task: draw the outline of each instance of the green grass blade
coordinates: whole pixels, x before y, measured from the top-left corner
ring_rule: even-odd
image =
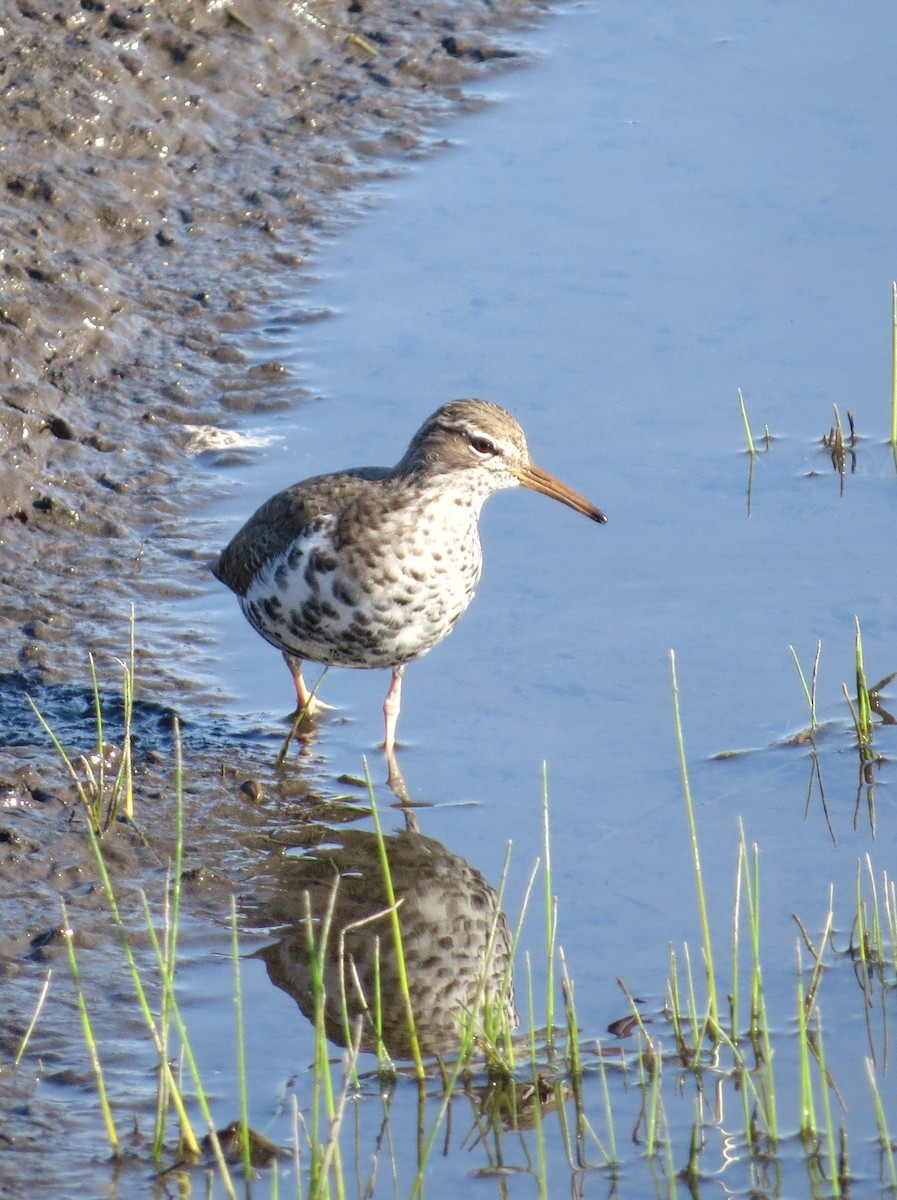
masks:
[[[750,454],[752,459],[756,454],[756,450],[748,419],[744,398],[741,388],[737,388],[737,392],[739,400],[741,414],[745,432],[749,454]]]
[[[693,1060],[691,1049],[685,1038],[683,1016],[680,994],[678,961],[674,947],[670,945],[668,950],[669,958],[668,993],[670,1004],[670,1018],[678,1051],[683,1065],[689,1065]]]
[[[821,1014],[817,1006],[814,1013],[816,1032],[816,1049],[821,1085],[821,1099],[823,1115],[826,1152],[828,1163],[828,1176],[835,1200],[839,1200],[842,1193],[841,1183],[842,1179],[832,1117],[828,1078],[824,1048]]]
[[[855,616],[855,641],[857,696],[858,722],[862,741],[867,744],[871,743],[873,734],[872,713],[864,666],[863,647],[859,618]]]
[[[608,1145],[608,1166],[614,1168],[619,1165],[616,1141],[614,1116],[605,1062],[600,1040],[596,1039],[596,1048],[601,1086]]]
[[[164,948],[159,939],[145,893],[141,890],[139,894],[142,903],[146,928],[155,957],[163,987],[168,996],[169,1010],[177,1030],[182,1052],[192,1079],[197,1101],[207,1127],[209,1139],[223,1185],[230,1200],[237,1200],[236,1193],[217,1133],[198,1067],[176,997],[166,962]]]
[[[100,831],[94,819],[93,807],[73,763],[55,733],[38,708],[32,697],[28,694],[27,699],[40,724],[49,737],[61,760],[74,784],[79,799],[87,815],[90,826],[99,834]]]
[[[812,675],[812,684],[808,684],[794,646],[789,644],[789,649],[796,667],[807,702],[810,714],[811,729],[814,733],[818,727],[816,708],[816,692],[819,661],[821,653],[821,640],[818,640]]]
[[[425,1080],[425,1073],[411,1000],[402,941],[402,937],[395,895],[383,832],[368,763],[365,758],[364,763],[364,773],[377,841],[379,855],[390,914],[391,927],[395,943],[399,983],[405,1009],[410,1043],[416,1078],[420,1081]]]
[[[188,1152],[198,1157],[200,1149],[169,1063],[164,1041],[155,1022],[124,921],[121,915],[100,842],[100,830],[93,817],[91,805],[72,763],[54,732],[42,715],[31,697],[27,698],[40,723],[50,738],[73,781],[88,818],[86,827],[93,857],[100,877],[119,940],[126,958],[140,1009],[159,1057],[161,1072],[169,1089],[181,1124],[181,1134]]]
[[[891,987],[897,985],[897,887],[894,880],[890,880],[885,872],[883,876],[890,951],[890,963],[892,971],[892,977],[889,982]]]
[[[802,1134],[809,1137],[816,1137],[817,1128],[810,1063],[810,1056],[808,1040],[807,1013],[804,998],[802,960],[799,941],[797,947],[797,1004],[800,1095],[800,1129]]]
[[[167,874],[167,883],[164,894],[163,939],[165,970],[172,989],[174,984],[179,923],[183,858],[184,829],[183,824],[183,774],[182,747],[179,723],[175,719],[173,732],[175,764],[174,771],[175,825],[174,856]],[[159,1074],[156,1105],[153,1145],[156,1159],[160,1158],[164,1148],[167,1117],[172,1099],[168,1076],[164,1071]],[[158,1030],[162,1048],[160,1053],[167,1059],[170,1029],[169,989],[163,988],[161,1000]]]
[[[676,671],[675,652],[671,650],[670,655],[675,731],[695,876],[707,979],[711,1035],[717,1039],[719,1034],[719,1024],[715,974],[708,913],[704,888],[694,810],[689,782],[681,720],[678,683]]]
[[[740,946],[742,895],[742,884],[747,858],[744,829],[739,817],[739,841],[737,855],[735,893],[733,907],[732,936],[732,983],[730,997],[730,1037],[733,1044],[737,1045],[739,1041],[739,1026],[740,1004],[739,990],[740,986]]]
[[[240,1107],[240,1137],[244,1174],[247,1181],[252,1178],[252,1168],[248,1106],[248,1095],[245,1050],[245,1035],[241,980],[239,944],[236,900],[232,893],[230,898],[234,995],[237,1076]]]
[[[879,1141],[883,1152],[884,1162],[888,1172],[889,1186],[892,1191],[897,1190],[897,1163],[895,1163],[894,1147],[889,1133],[885,1111],[881,1098],[875,1074],[875,1067],[871,1058],[866,1057],[864,1063],[872,1094],[874,1108],[878,1130]]]
[[[104,817],[103,809],[105,794],[105,755],[104,726],[99,681],[93,654],[88,654],[94,705],[95,720],[97,735],[97,777],[93,798],[94,820],[98,827],[105,830],[114,818],[114,812],[111,804]]]
[[[132,750],[132,722],[136,675],[136,616],[135,607],[132,603],[130,613],[129,654],[127,663],[121,662],[124,674],[124,734],[120,769],[116,784],[117,794],[124,790],[124,815],[129,820],[134,820],[134,800]]]
[[[551,851],[548,793],[547,765],[543,760],[542,769],[542,809],[543,831],[544,881],[545,923],[546,937],[546,1016],[545,1021],[549,1054],[553,1050],[554,1028],[554,972],[556,925],[556,913],[552,888]]]
[[[109,1101],[99,1055],[85,998],[81,984],[80,977],[74,945],[73,932],[70,927],[65,903],[62,899],[61,904],[67,954],[84,1035],[94,1074],[98,1097],[106,1131],[113,1157],[120,1157],[120,1145]]]
[[[52,968],[49,968],[39,993],[34,1012],[24,1033],[13,1061],[13,1068],[19,1068],[42,1011],[49,992],[52,975]]]

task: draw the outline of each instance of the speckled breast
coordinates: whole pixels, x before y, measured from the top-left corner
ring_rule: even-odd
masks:
[[[483,567],[475,512],[468,506],[422,501],[402,513],[401,529],[391,526],[387,515],[356,530],[332,516],[321,517],[306,528],[284,552],[263,564],[240,601],[245,616],[267,641],[298,658],[347,667],[391,667],[420,657],[449,634],[473,597]]]

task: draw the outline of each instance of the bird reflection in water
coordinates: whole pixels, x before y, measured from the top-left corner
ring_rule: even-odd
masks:
[[[383,1050],[397,1060],[414,1057],[377,837],[373,832],[344,828],[327,831],[328,843],[300,855],[284,857],[278,865],[276,896],[255,913],[254,923],[283,927],[276,942],[255,953],[264,960],[271,982],[294,998],[304,1015],[314,1021],[315,1007],[306,913],[310,911],[316,942],[331,906],[330,928],[324,951],[324,1024],[329,1039],[345,1046],[347,1029],[342,997],[351,1024],[363,1013],[362,1050],[379,1049],[373,1014],[379,1009]],[[511,972],[511,934],[494,889],[467,861],[413,828],[384,839],[397,908],[409,995],[419,1049],[423,1056],[443,1056],[458,1052],[463,1024],[473,1011],[478,1023],[490,1010],[514,1028],[518,1025]]]

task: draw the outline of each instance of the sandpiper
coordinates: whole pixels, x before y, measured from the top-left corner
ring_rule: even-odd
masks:
[[[300,709],[311,714],[319,705],[302,677],[302,661],[354,668],[392,668],[392,679],[384,702],[385,748],[391,777],[401,778],[394,755],[404,667],[448,636],[474,595],[483,568],[478,521],[484,501],[497,490],[521,485],[555,498],[598,523],[607,519],[596,506],[531,461],[523,429],[507,411],[488,401],[461,398],[443,406],[425,421],[394,468],[362,467],[314,477],[287,488],[265,502],[228,544],[212,570],[237,595],[244,615],[265,640],[281,650],[293,677]]]

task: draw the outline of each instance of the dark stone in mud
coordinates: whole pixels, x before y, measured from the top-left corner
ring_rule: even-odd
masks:
[[[25,838],[17,831],[7,827],[0,826],[0,859],[7,863],[11,858],[35,852],[39,849],[39,844]]]
[[[251,779],[243,782],[239,788],[240,793],[244,795],[254,804],[259,804],[262,800],[264,795],[262,785],[258,780]]]

